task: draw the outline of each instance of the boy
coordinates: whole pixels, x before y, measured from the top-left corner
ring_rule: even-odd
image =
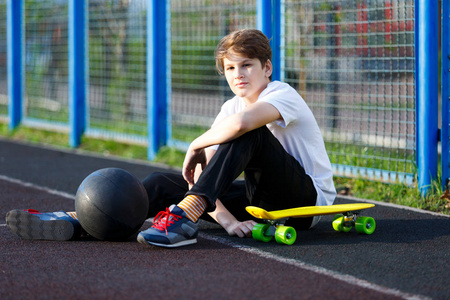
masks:
[[[137,240],[142,244],[166,247],[178,247],[195,243],[198,232],[197,222],[200,217],[218,222],[231,235],[249,237],[256,222],[245,210],[246,205],[254,205],[270,210],[284,209],[303,206],[332,205],[336,194],[332,178],[331,166],[318,125],[311,111],[298,93],[285,83],[271,81],[272,67],[270,42],[263,33],[257,30],[250,29],[233,32],[222,39],[217,47],[216,64],[219,71],[224,74],[231,89],[236,96],[225,103],[210,129],[191,143],[185,157],[182,174],[160,173],[150,174],[143,182],[149,197],[149,217],[155,216],[153,226],[139,233]],[[307,218],[289,219],[286,224],[301,229],[307,229],[315,225],[319,219]],[[16,212],[27,222],[43,222],[47,218],[53,220],[55,213],[38,217],[27,212]],[[71,230],[67,230],[67,234],[57,238],[62,239],[72,238]],[[65,219],[71,229],[75,224],[68,215]],[[245,181],[234,181],[243,171],[245,175]],[[27,233],[17,233],[23,237]]]
[[[139,243],[168,247],[176,247],[196,243],[197,221],[206,212],[230,234],[242,237],[251,236],[252,229],[256,223],[245,210],[245,206],[254,205],[270,210],[276,210],[303,206],[332,205],[336,194],[332,178],[331,166],[319,128],[313,115],[300,95],[286,83],[271,82],[272,69],[270,44],[266,36],[258,30],[241,30],[232,33],[222,39],[217,47],[216,64],[219,71],[224,74],[231,89],[236,96],[223,105],[211,128],[191,143],[186,154],[181,175],[161,174],[152,174],[143,181],[150,199],[150,215],[155,215],[157,211],[171,205],[155,217],[153,226],[137,235]],[[301,229],[311,228],[319,220],[307,219],[291,219],[286,223]],[[245,173],[245,183],[233,181],[243,172]]]

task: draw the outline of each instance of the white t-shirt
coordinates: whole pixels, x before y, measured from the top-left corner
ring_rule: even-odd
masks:
[[[317,206],[332,205],[336,196],[336,192],[333,181],[333,175],[330,161],[328,157],[320,130],[312,112],[297,91],[287,84],[277,81],[268,84],[267,88],[262,91],[257,100],[269,103],[277,109],[282,117],[282,120],[275,121],[266,125],[271,132],[280,142],[286,151],[296,159],[312,179],[318,195],[316,203]],[[244,101],[236,96],[224,103],[212,126],[213,127],[219,122],[228,116],[242,111],[246,105]],[[217,149],[218,145],[213,148]]]

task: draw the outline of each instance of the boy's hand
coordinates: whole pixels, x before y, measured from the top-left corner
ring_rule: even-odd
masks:
[[[184,160],[182,173],[184,178],[190,185],[194,184],[195,171],[197,164],[201,164],[202,168],[203,169],[206,165],[206,157],[204,149],[196,150],[187,149],[189,150],[186,153],[185,160]]]
[[[232,236],[236,235],[241,238],[248,237],[252,237],[252,233],[253,227],[257,224],[256,222],[252,220],[248,220],[248,221],[241,222],[237,221],[231,224],[225,228],[225,229],[230,236]]]

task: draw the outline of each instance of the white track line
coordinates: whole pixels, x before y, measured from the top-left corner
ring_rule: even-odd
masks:
[[[352,285],[371,290],[392,296],[400,297],[404,299],[408,299],[412,300],[419,299],[432,299],[421,295],[415,295],[401,292],[401,291],[381,286],[358,278],[353,276],[326,269],[325,268],[313,265],[297,260],[278,256],[274,254],[260,250],[259,249],[234,243],[226,239],[201,232],[198,233],[200,237],[227,245],[242,251],[259,256],[264,258],[273,260],[300,268],[309,271],[336,279]]]
[[[268,259],[294,266],[299,268],[342,281],[349,284],[372,290],[389,295],[411,300],[420,299],[431,299],[421,295],[414,295],[406,293],[393,289],[374,284],[370,282],[357,278],[353,276],[326,269],[325,268],[309,264],[298,260],[277,256],[277,255],[254,248],[234,243],[226,239],[201,232],[200,231],[199,236],[206,239],[230,246],[239,250]],[[16,179],[2,175],[0,175],[0,179],[5,181],[32,188],[54,195],[60,196],[71,200],[75,200],[75,195],[40,186],[35,184]],[[375,203],[379,205],[390,206],[403,209],[411,210],[423,213],[430,213],[423,210],[406,207],[390,204],[381,203],[363,199],[356,199],[359,201]],[[0,228],[6,226],[6,224],[0,224]],[[440,216],[447,216],[441,214],[431,213]],[[348,197],[348,199],[354,200],[355,198]]]
[[[54,195],[55,195],[70,199],[75,200],[75,195],[70,194],[65,192],[59,191],[44,187],[38,185],[13,178],[2,175],[0,175],[0,180],[3,180],[12,183],[21,185],[25,187],[28,187]]]

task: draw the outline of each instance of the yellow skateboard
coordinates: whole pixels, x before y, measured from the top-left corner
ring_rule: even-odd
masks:
[[[375,231],[376,224],[374,219],[370,217],[364,217],[358,216],[360,210],[370,208],[375,206],[374,204],[358,203],[353,204],[344,204],[325,206],[313,206],[301,207],[289,209],[273,211],[267,211],[261,208],[253,206],[247,206],[246,209],[252,216],[263,220],[268,224],[258,224],[253,228],[252,235],[254,239],[265,242],[271,241],[273,237],[279,243],[291,245],[295,242],[297,235],[294,227],[284,226],[285,222],[290,218],[297,218],[336,214],[332,223],[334,230],[342,232],[349,232],[354,225],[357,232],[370,235]]]

